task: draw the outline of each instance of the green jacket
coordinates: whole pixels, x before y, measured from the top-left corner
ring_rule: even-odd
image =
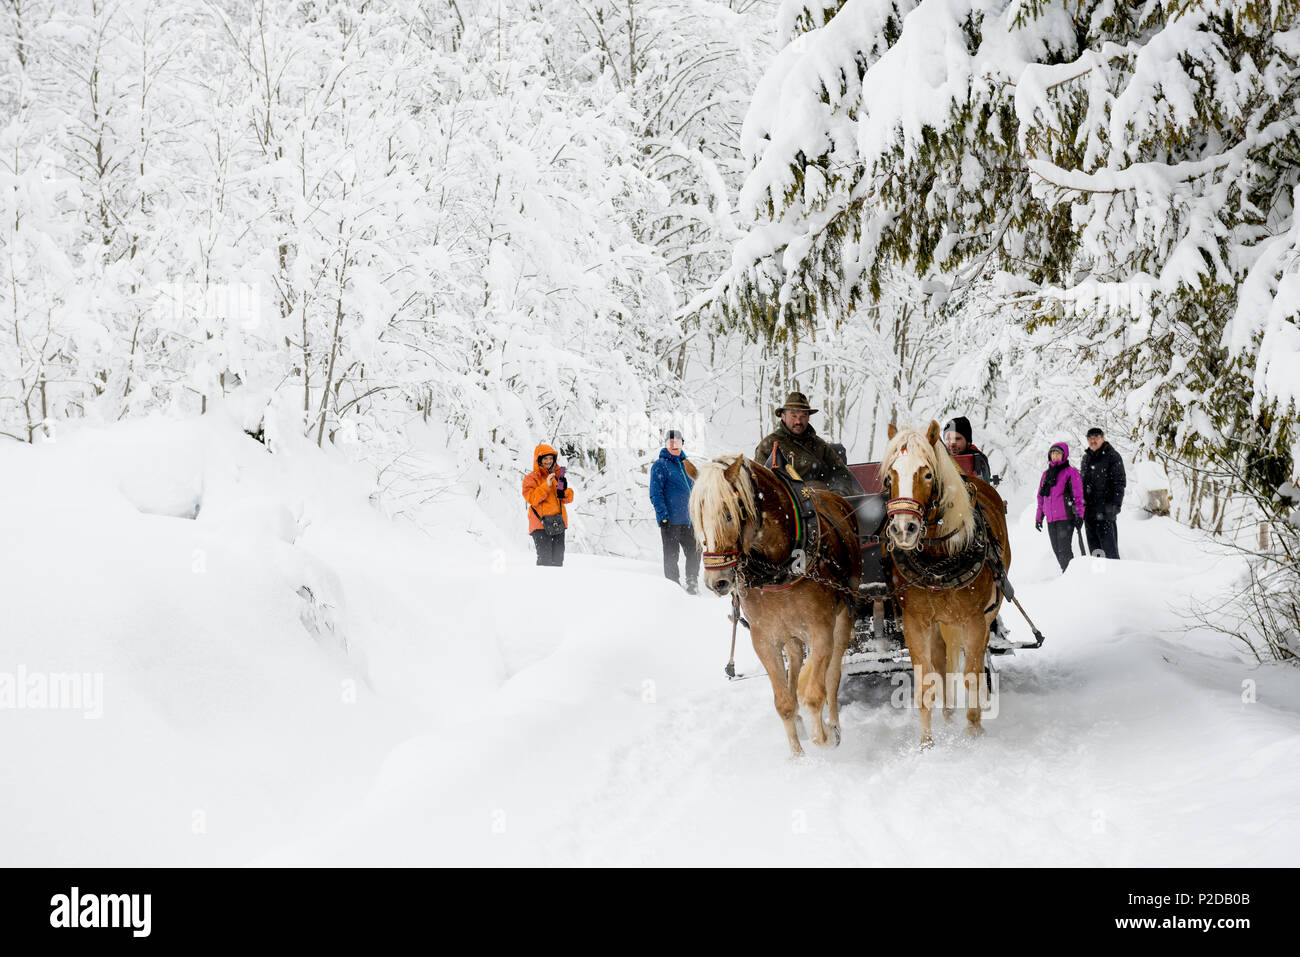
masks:
[[[766,465],[774,444],[779,445],[787,461],[791,463],[801,478],[821,482],[840,495],[857,494],[861,491],[844,462],[828,443],[818,436],[810,424],[801,435],[794,435],[782,421],[774,431],[762,440],[756,448],[754,458],[761,464]]]

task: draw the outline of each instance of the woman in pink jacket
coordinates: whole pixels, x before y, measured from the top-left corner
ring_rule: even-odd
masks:
[[[1083,490],[1080,472],[1068,464],[1068,444],[1059,441],[1049,448],[1049,464],[1042,474],[1039,486],[1035,528],[1041,532],[1044,519],[1048,522],[1049,538],[1063,573],[1073,557],[1072,531],[1082,526],[1083,518]]]

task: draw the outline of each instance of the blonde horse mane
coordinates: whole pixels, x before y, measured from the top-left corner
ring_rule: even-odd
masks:
[[[903,448],[917,449],[935,476],[934,498],[938,506],[937,510],[946,530],[957,527],[956,534],[944,541],[942,547],[950,554],[961,552],[968,546],[975,530],[973,502],[967,490],[962,473],[946,447],[941,442],[932,447],[923,431],[908,427],[899,430],[887,445],[881,468],[882,474],[889,473]]]
[[[740,520],[758,517],[757,497],[749,471],[741,462],[735,485],[728,481],[725,474],[727,468],[744,457],[737,455],[720,457],[697,465],[697,471],[688,506],[697,542],[704,551],[725,551],[738,547]]]

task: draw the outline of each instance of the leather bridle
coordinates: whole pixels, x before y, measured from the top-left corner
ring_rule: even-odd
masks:
[[[740,545],[744,536],[743,519],[738,522],[737,548],[724,551],[706,551],[702,553],[702,563],[706,571],[723,571],[734,568],[746,562],[755,563],[754,557],[746,555]],[[811,570],[801,560],[797,566],[793,566],[797,576],[794,581],[780,586],[767,585],[759,587],[763,590],[784,589],[804,579]],[[790,498],[790,507],[797,520],[799,506],[793,497],[793,493],[787,485],[778,479],[778,483]],[[777,565],[782,568],[796,558],[796,553],[800,551],[796,544],[792,549],[791,555]]]
[[[709,571],[723,571],[734,567],[739,564],[741,553],[739,549],[721,552],[712,552],[706,551],[702,553],[702,562],[705,569]]]

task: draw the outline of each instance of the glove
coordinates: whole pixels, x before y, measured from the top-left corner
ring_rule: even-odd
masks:
[[[1105,507],[1104,513],[1106,516],[1107,520],[1112,522],[1116,521],[1120,510],[1119,506],[1113,505],[1109,505]]]
[[[1042,530],[1042,524],[1043,524],[1041,519],[1035,521],[1035,530],[1041,532]]]
[[[559,495],[563,496],[567,488],[567,478],[558,478],[556,482],[556,488]]]

